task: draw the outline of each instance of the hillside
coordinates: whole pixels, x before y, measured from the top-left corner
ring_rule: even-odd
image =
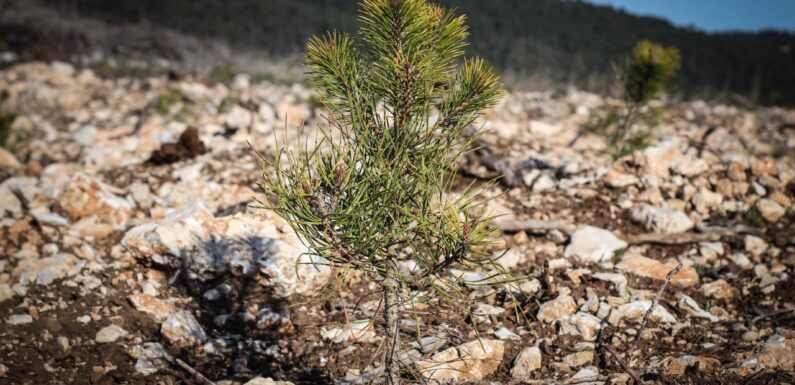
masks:
[[[707,34],[697,30],[677,27],[661,19],[637,16],[621,11],[580,1],[542,0],[527,1],[523,0],[441,0],[438,2],[457,7],[460,12],[467,14],[472,33],[471,52],[483,56],[500,69],[512,87],[535,89],[572,84],[590,90],[603,90],[612,81],[612,64],[620,59],[636,41],[646,38],[680,48],[684,59],[682,71],[676,81],[677,89],[685,96],[719,97],[735,94],[763,104],[795,105],[795,55],[791,52],[795,44],[795,35],[780,32]],[[281,56],[300,53],[307,38],[328,29],[354,30],[356,2],[341,0],[271,0],[267,1],[233,0],[221,2],[206,0],[150,0],[109,2],[101,0],[46,0],[64,12],[73,12],[115,23],[145,22],[201,37],[221,39],[237,47],[252,49],[272,55]]]

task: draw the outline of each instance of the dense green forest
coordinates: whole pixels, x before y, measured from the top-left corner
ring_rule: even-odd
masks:
[[[760,103],[795,105],[795,34],[771,31],[756,33],[726,33],[710,34],[691,28],[677,27],[662,19],[636,16],[622,11],[581,1],[547,0],[438,0],[467,15],[472,34],[470,53],[484,56],[500,70],[514,87],[522,86],[522,81],[539,86],[551,86],[573,84],[586,89],[604,89],[612,80],[612,64],[620,60],[638,40],[647,39],[679,48],[683,58],[681,71],[675,81],[675,90],[686,96],[712,97],[738,95]],[[79,0],[46,0],[51,4],[89,16],[115,22],[147,22],[205,37],[219,38],[237,46],[257,49],[276,56],[300,52],[309,36],[331,29],[355,31],[356,0],[140,0],[133,1]]]

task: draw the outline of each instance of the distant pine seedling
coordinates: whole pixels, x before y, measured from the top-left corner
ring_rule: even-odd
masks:
[[[490,218],[483,216],[473,188],[453,196],[447,194],[455,173],[455,163],[480,135],[462,136],[462,131],[499,100],[503,92],[500,80],[481,58],[462,59],[468,33],[463,17],[423,0],[366,0],[361,4],[359,17],[362,27],[357,38],[336,31],[310,40],[305,50],[309,84],[318,91],[320,104],[327,110],[331,129],[320,128],[322,140],[299,151],[280,151],[272,164],[267,164],[262,189],[270,196],[266,206],[288,221],[313,253],[323,257],[332,268],[361,271],[364,277],[381,285],[383,298],[384,375],[387,384],[399,384],[402,373],[399,367],[400,337],[399,333],[400,309],[409,303],[407,285],[433,288],[432,292],[448,297],[458,290],[456,281],[443,272],[451,266],[471,268],[494,263],[488,256],[494,230],[489,227]],[[399,263],[409,260],[416,263],[420,272],[409,275],[400,272]]]
[[[623,87],[625,108],[620,127],[620,136],[616,145],[620,153],[626,152],[628,144],[630,149],[642,144],[637,142],[648,135],[647,133],[633,131],[633,126],[640,114],[642,108],[664,91],[666,83],[680,68],[680,55],[678,49],[671,47],[667,47],[644,40],[637,43],[625,67],[618,72]]]
[[[584,129],[607,136],[614,156],[621,156],[629,154],[634,150],[649,147],[652,135],[646,127],[639,127],[641,122],[645,126],[654,126],[660,119],[662,112],[656,109],[647,108],[649,103],[665,91],[666,83],[678,72],[681,60],[679,52],[676,48],[663,46],[649,41],[644,40],[637,43],[632,52],[623,65],[614,67],[622,90],[624,104],[622,109],[609,111],[605,116],[597,116]]]

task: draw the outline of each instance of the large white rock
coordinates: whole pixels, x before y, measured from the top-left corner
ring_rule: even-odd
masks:
[[[134,206],[131,202],[115,194],[124,192],[102,182],[96,178],[83,173],[79,173],[74,175],[66,185],[63,192],[59,196],[60,205],[73,221],[90,216],[95,216],[102,222],[117,228],[122,228],[128,224],[131,218]]]
[[[575,231],[571,238],[570,243],[564,251],[564,255],[568,257],[572,257],[581,262],[586,263],[599,263],[609,261],[614,255],[616,251],[626,248],[628,244],[614,235],[611,231],[591,226],[584,226]]]
[[[542,362],[542,355],[538,346],[534,346],[525,349],[518,355],[514,362],[514,366],[511,370],[511,377],[518,380],[525,380],[530,378],[532,372],[541,368]]]
[[[126,330],[117,325],[111,325],[106,327],[105,327],[98,332],[95,337],[95,341],[98,343],[109,343],[116,342],[117,340],[126,336],[129,334]]]
[[[649,278],[662,281],[666,280],[669,273],[677,267],[678,263],[672,260],[665,263],[634,253],[628,253],[616,267],[625,272],[643,277]],[[671,277],[671,284],[685,288],[691,287],[699,283],[699,276],[695,269],[689,265],[684,265],[679,271]]]
[[[290,228],[263,217],[245,214],[216,218],[200,204],[194,203],[175,210],[161,221],[137,226],[127,232],[122,243],[136,258],[175,268],[183,268],[191,279],[207,280],[228,273],[256,276],[261,284],[272,288],[276,296],[286,296],[310,293],[327,282],[331,272],[320,257],[310,256]]]
[[[592,314],[580,311],[562,320],[560,334],[565,335],[576,335],[580,336],[585,340],[594,340],[601,328],[602,320]]]
[[[720,206],[723,201],[723,197],[719,194],[702,187],[693,197],[692,200],[693,205],[697,212],[704,214],[708,214],[711,210],[716,208]]]
[[[429,360],[421,360],[416,363],[420,373],[431,383],[437,384],[448,381],[480,380],[496,371],[503,359],[504,351],[504,341],[481,339],[470,342],[438,352]]]
[[[778,203],[770,199],[761,199],[757,202],[756,206],[762,217],[767,221],[773,223],[778,221],[782,217],[786,214],[786,209]]]
[[[21,194],[29,202],[33,200],[39,192],[38,183],[36,179],[31,177],[13,177],[0,182],[0,219],[7,213],[14,215],[20,213],[22,209],[22,204],[15,194],[16,191]]]
[[[754,349],[757,353],[750,357],[742,361],[739,365],[741,369],[747,369],[747,375],[759,369],[771,369],[783,371],[790,371],[795,370],[795,339],[789,338],[779,334],[774,334]]]
[[[645,169],[646,173],[659,177],[666,177],[670,176],[670,168],[681,161],[683,157],[682,153],[675,147],[671,144],[667,143],[662,145],[647,148],[642,152],[645,159]]]
[[[636,301],[621,305],[613,309],[608,319],[609,323],[616,325],[622,320],[633,321],[640,322],[646,313],[652,305],[652,300],[646,300],[644,301]],[[649,319],[653,321],[669,324],[677,323],[677,319],[661,304],[659,302],[651,313]]]
[[[558,297],[545,303],[540,306],[537,315],[537,320],[544,322],[551,322],[564,319],[573,314],[577,309],[576,303],[570,295],[566,294],[562,294]]]
[[[160,343],[152,342],[148,342],[133,346],[130,350],[130,355],[137,360],[135,365],[135,369],[137,373],[147,376],[155,373],[170,366],[173,361],[173,357],[168,353]]]
[[[367,342],[372,341],[375,337],[373,322],[369,319],[363,319],[350,322],[342,326],[329,329],[323,328],[321,330],[321,336],[326,340],[338,343],[351,342]]]
[[[161,334],[173,345],[180,348],[198,345],[208,338],[202,327],[190,311],[185,310],[181,310],[175,312],[168,316],[161,326]]]
[[[693,228],[694,222],[683,212],[671,208],[645,205],[636,206],[631,213],[632,219],[642,224],[648,229],[660,233],[674,233],[685,232]]]

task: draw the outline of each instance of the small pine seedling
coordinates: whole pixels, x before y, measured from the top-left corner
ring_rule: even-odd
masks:
[[[452,266],[474,267],[494,262],[486,256],[495,232],[488,226],[490,219],[478,214],[477,193],[471,188],[453,198],[444,192],[450,189],[455,163],[479,135],[463,137],[461,132],[502,96],[502,84],[492,70],[481,58],[461,60],[468,32],[463,17],[423,0],[365,0],[360,7],[360,39],[336,31],[310,40],[305,51],[309,84],[318,91],[321,103],[327,110],[331,129],[318,128],[322,135],[318,143],[301,151],[280,151],[274,160],[275,176],[266,169],[262,187],[269,196],[269,208],[287,220],[313,253],[323,257],[331,267],[357,270],[382,287],[385,348],[384,375],[387,384],[399,384],[399,308],[410,301],[403,291],[410,282],[413,287],[425,284],[446,296],[445,290],[455,291],[455,282],[447,282],[443,271]],[[399,272],[400,261],[416,261],[422,273],[410,277]]]
[[[624,147],[635,148],[646,139],[647,134],[634,132],[633,127],[643,107],[650,101],[655,98],[664,90],[666,82],[675,75],[680,66],[680,54],[676,48],[663,46],[649,41],[643,40],[636,44],[631,55],[624,67],[619,70],[619,77],[623,90],[625,106],[625,111],[620,124],[617,143],[618,153],[624,153],[628,149]]]

